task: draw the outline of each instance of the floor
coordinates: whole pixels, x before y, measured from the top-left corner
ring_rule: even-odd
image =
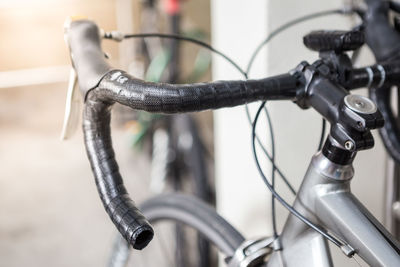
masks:
[[[0,160],[1,164],[0,187],[0,267],[33,266],[105,266],[108,254],[115,231],[103,208],[97,194],[87,158],[84,149],[81,133],[76,134],[71,140],[63,141],[59,139],[62,123],[66,88],[66,84],[55,84],[38,87],[31,87],[4,89],[0,90]],[[113,133],[115,147],[123,174],[127,182],[129,188],[136,186],[146,187],[144,180],[134,167],[136,163],[144,164],[144,159],[136,157],[130,147],[126,131],[117,130]],[[143,194],[135,196],[135,200],[139,201],[147,196],[142,190],[134,190]]]

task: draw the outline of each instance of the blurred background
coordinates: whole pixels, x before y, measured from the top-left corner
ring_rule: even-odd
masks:
[[[115,231],[99,199],[84,147],[83,138],[80,127],[74,136],[65,142],[60,140],[70,68],[69,53],[63,37],[63,24],[67,17],[73,15],[83,15],[95,21],[105,30],[120,30],[127,33],[138,32],[141,20],[142,2],[137,0],[90,0],[86,1],[70,0],[27,0],[9,1],[0,1],[0,31],[3,36],[0,46],[0,164],[2,171],[0,178],[0,266],[105,266],[110,252]],[[134,189],[134,199],[139,202],[146,198],[148,170],[139,170],[137,166],[146,166],[149,161],[133,148],[129,127],[124,124],[128,120],[117,117],[113,132],[114,144],[121,170],[129,187]],[[183,29],[201,31],[208,42],[210,37],[210,9],[208,1],[187,1],[182,7],[185,14],[181,24]],[[140,43],[129,40],[122,43],[107,41],[103,42],[104,51],[109,55],[112,65],[121,68],[138,70],[138,65],[130,65],[137,53],[135,49]],[[191,46],[182,46],[182,63],[192,67],[197,51]],[[212,113],[205,113],[200,116],[200,120],[208,121],[203,128],[205,136],[212,135]],[[210,80],[210,72],[208,68],[201,80]],[[161,21],[159,31],[168,31]],[[189,75],[189,69],[182,75]],[[126,116],[126,111],[118,113]],[[159,2],[160,13],[163,8]]]
[[[144,20],[154,23],[143,11],[142,0],[57,0],[1,0],[0,5],[0,30],[2,37],[0,44],[0,180],[0,266],[105,266],[115,231],[99,200],[84,148],[81,129],[67,141],[60,141],[70,66],[69,54],[63,38],[63,23],[69,15],[83,15],[95,21],[105,30],[118,30],[128,33],[138,33]],[[248,237],[270,234],[270,196],[257,173],[250,150],[250,131],[243,107],[215,112],[204,112],[196,117],[208,150],[214,155],[216,184],[218,210]],[[186,0],[182,5],[182,32],[201,32],[200,37],[235,59],[242,66],[246,65],[252,52],[268,33],[290,19],[315,11],[341,7],[343,0],[327,1],[310,0],[304,1],[281,0],[277,1],[255,0],[251,1],[229,0]],[[299,112],[299,108],[291,103],[272,103],[270,107],[277,141],[277,161],[295,186],[299,186],[309,161],[317,146],[321,127],[320,117],[313,111]],[[302,44],[302,36],[312,29],[348,29],[355,25],[352,19],[334,16],[301,24],[281,35],[260,53],[249,77],[256,78],[284,72],[294,67],[302,60],[315,60],[318,55],[307,50]],[[131,129],[126,122],[130,120],[129,113],[119,106],[113,130],[114,145],[123,176],[137,203],[147,197],[148,160],[132,148]],[[376,148],[359,154],[355,167],[357,171],[353,184],[354,192],[379,219],[383,218],[384,177],[387,161],[381,142],[376,134]],[[139,41],[129,40],[122,43],[103,41],[104,51],[109,55],[112,65],[125,69],[139,77],[146,75],[138,53]],[[198,81],[221,79],[243,79],[238,72],[218,56],[212,56],[212,68],[206,67]],[[200,50],[190,45],[183,45],[180,60],[182,67],[182,77],[189,77]],[[373,63],[371,54],[364,50],[359,65]],[[287,212],[279,207],[279,221],[283,222]],[[160,31],[169,31],[162,20],[157,24]],[[259,132],[268,139],[266,128]],[[284,195],[290,197],[283,187],[278,184]],[[341,262],[342,256],[338,255],[336,260]],[[347,262],[341,266],[352,266]],[[163,9],[161,0],[159,9]]]

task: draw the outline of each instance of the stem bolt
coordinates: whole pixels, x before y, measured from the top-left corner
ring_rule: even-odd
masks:
[[[354,143],[351,141],[349,140],[345,142],[345,148],[350,151],[353,150],[354,146]]]

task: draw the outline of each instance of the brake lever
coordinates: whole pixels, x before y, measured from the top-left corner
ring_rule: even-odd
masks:
[[[78,79],[77,74],[74,67],[72,65],[70,72],[67,93],[65,108],[63,125],[60,140],[66,140],[73,136],[77,130],[80,116],[83,105],[83,100],[78,88]],[[84,16],[68,16],[64,23],[64,40],[67,46],[69,46],[67,39],[67,35],[71,24],[74,20],[85,19],[87,18]]]
[[[78,88],[77,75],[75,69],[71,68],[67,93],[67,94],[64,119],[61,137],[62,140],[66,140],[73,136],[77,129],[80,120],[80,116],[83,105],[83,100]]]

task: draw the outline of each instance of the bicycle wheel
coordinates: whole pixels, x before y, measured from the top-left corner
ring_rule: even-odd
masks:
[[[143,213],[155,227],[155,238],[148,247],[142,251],[132,251],[121,237],[115,244],[109,266],[115,267],[136,266],[144,266],[148,267],[157,266],[181,266],[175,262],[176,257],[174,231],[175,224],[179,224],[194,231],[195,234],[199,233],[212,244],[215,249],[220,252],[227,258],[231,258],[236,249],[244,240],[243,236],[238,232],[227,222],[210,207],[193,197],[181,194],[166,194],[151,199],[140,206]],[[196,257],[197,251],[189,251],[191,260],[200,260]],[[191,262],[187,262],[185,266],[193,266]]]

